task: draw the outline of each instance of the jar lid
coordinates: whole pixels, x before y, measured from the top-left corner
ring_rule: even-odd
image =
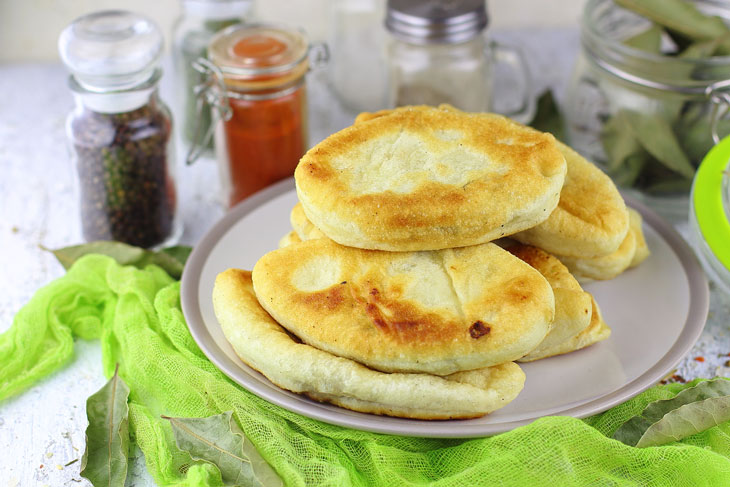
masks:
[[[694,215],[705,242],[717,259],[726,268],[730,271],[730,137],[726,137],[711,149],[700,165],[694,179],[692,192]]]
[[[135,13],[119,10],[110,10],[97,12],[83,16],[75,20],[62,31],[58,42],[61,58],[81,87],[90,91],[101,92],[129,89],[147,81],[153,76],[158,65],[163,45],[163,37],[159,28],[151,19]]]
[[[444,43],[453,43],[464,42],[478,35],[488,24],[485,0],[388,0],[385,26],[395,37],[410,43],[419,44]]]
[[[300,30],[273,24],[242,24],[232,26],[218,33],[211,39],[208,49],[208,57],[221,71],[227,84],[241,87],[258,88],[283,84],[298,78],[305,74],[308,68],[308,58],[309,44],[305,33]]]

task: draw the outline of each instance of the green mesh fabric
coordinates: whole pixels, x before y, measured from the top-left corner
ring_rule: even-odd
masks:
[[[289,486],[465,486],[470,485],[525,486],[714,486],[730,484],[730,423],[723,424],[672,445],[641,449],[627,446],[608,438],[618,426],[653,400],[671,397],[686,385],[657,386],[602,414],[583,420],[566,417],[546,417],[507,433],[479,439],[429,439],[374,434],[321,423],[270,404],[231,382],[206,359],[188,332],[179,304],[179,284],[154,265],[143,270],[121,266],[110,258],[90,254],[77,262],[65,276],[42,288],[16,316],[12,327],[0,337],[0,399],[15,394],[71,359],[74,337],[101,339],[105,375],[110,376],[119,362],[119,373],[130,388],[130,434],[144,454],[148,470],[160,486],[221,486],[220,472],[204,462],[195,462],[176,447],[169,424],[159,416],[204,417],[232,409],[243,431]]]

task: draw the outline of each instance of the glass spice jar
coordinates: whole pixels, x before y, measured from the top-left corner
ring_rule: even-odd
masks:
[[[206,134],[211,124],[211,115],[209,110],[200,110],[197,104],[199,99],[195,93],[195,87],[203,83],[202,74],[195,69],[193,64],[198,58],[206,56],[207,47],[214,34],[230,26],[250,20],[254,4],[253,0],[181,0],[182,9],[173,29],[172,55],[176,86],[177,105],[182,109],[179,115],[182,139],[189,143],[196,139],[196,133]]]
[[[134,13],[122,11],[101,11],[81,17],[64,29],[59,38],[59,49],[63,61],[71,72],[70,85],[76,104],[74,111],[68,115],[66,129],[72,157],[77,171],[83,237],[88,241],[114,240],[145,248],[171,245],[181,234],[176,215],[177,197],[173,172],[175,160],[171,136],[172,128],[170,112],[158,97],[157,86],[161,73],[158,65],[163,42],[160,30],[151,20]]]
[[[466,111],[497,111],[525,123],[533,118],[535,106],[529,72],[521,51],[517,48],[488,41],[484,34],[488,21],[485,0],[464,0],[457,2],[450,0],[388,0],[385,23],[390,39],[386,46],[388,65],[388,105],[392,107],[417,104],[435,105],[447,103]],[[512,70],[514,79],[510,86],[513,92],[493,96],[494,74],[498,62]],[[519,102],[511,107],[504,105],[505,100]]]
[[[683,53],[668,55],[662,51],[667,44],[672,44],[676,33],[656,35],[656,53],[640,47],[642,35],[651,33],[657,24],[619,6],[612,0],[589,0],[584,7],[581,34],[581,48],[567,91],[565,110],[569,143],[586,157],[594,161],[627,193],[645,202],[663,216],[673,222],[687,221],[690,189],[696,169],[707,152],[713,147],[712,125],[722,137],[730,133],[730,122],[725,111],[717,108],[728,105],[725,99],[730,83],[730,55],[714,55],[699,57],[696,48],[705,49],[709,44],[698,43]],[[701,12],[730,22],[730,4],[714,0],[697,0],[689,3]],[[687,39],[680,39],[679,43],[688,43]]]
[[[277,25],[265,24],[250,24],[230,27],[214,36],[208,48],[208,60],[200,59],[197,65],[206,74],[207,84],[199,91],[218,116],[215,131],[215,147],[226,203],[231,207],[257,191],[279,180],[292,176],[295,168],[308,146],[308,120],[305,76],[310,66],[310,54],[316,64],[326,61],[327,51],[323,45],[310,46],[303,31]],[[193,147],[188,156],[188,162],[192,162],[200,152]]]

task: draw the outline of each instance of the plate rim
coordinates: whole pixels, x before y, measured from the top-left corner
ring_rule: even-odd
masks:
[[[305,401],[296,401],[289,396],[290,392],[280,388],[253,369],[264,381],[258,379],[243,368],[246,364],[233,362],[215,342],[203,318],[198,297],[201,272],[211,251],[225,233],[243,217],[263,204],[295,188],[294,178],[287,178],[247,198],[231,209],[209,229],[195,246],[186,263],[181,279],[180,297],[182,310],[189,330],[201,351],[229,378],[245,389],[263,399],[290,411],[331,424],[377,433],[440,438],[462,438],[487,436],[507,431],[528,424],[542,416],[497,423],[475,424],[457,420],[430,421],[394,418],[356,412],[335,406],[331,409],[302,396]],[[709,286],[704,272],[689,244],[682,238],[672,226],[646,205],[623,193],[626,203],[638,211],[646,223],[662,237],[678,258],[686,277],[689,290],[689,307],[684,325],[674,343],[658,361],[635,379],[608,393],[600,395],[581,404],[549,414],[582,418],[600,413],[635,396],[658,382],[682,360],[699,338],[704,328],[709,308]]]

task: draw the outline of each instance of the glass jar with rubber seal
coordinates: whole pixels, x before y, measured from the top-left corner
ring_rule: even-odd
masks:
[[[308,117],[306,87],[306,76],[311,66],[326,63],[327,50],[325,45],[310,45],[304,32],[298,29],[272,24],[250,24],[233,26],[215,35],[208,46],[208,58],[197,60],[196,67],[205,74],[206,82],[198,90],[199,94],[210,107],[215,118],[214,129],[203,135],[198,147],[192,147],[187,162],[193,161],[214,131],[215,135],[215,148],[226,204],[230,207],[268,185],[292,175],[299,160],[308,147]]]
[[[691,237],[698,257],[711,280],[730,297],[730,137],[725,137],[706,156],[699,167],[693,183],[690,200],[690,213],[689,217]]]

